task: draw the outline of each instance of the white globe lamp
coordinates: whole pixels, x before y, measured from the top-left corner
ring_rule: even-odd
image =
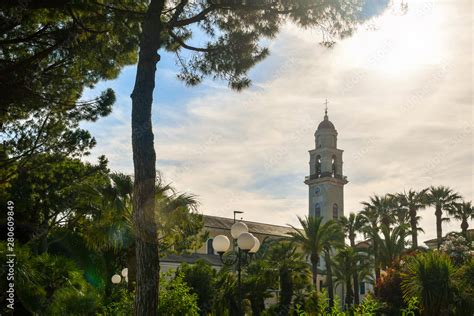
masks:
[[[230,243],[229,239],[224,235],[219,235],[215,237],[214,238],[212,242],[213,249],[219,254],[223,254],[225,252],[229,249]]]
[[[243,233],[244,233],[248,232],[248,228],[246,224],[242,222],[237,222],[233,224],[231,228],[231,234],[234,239],[238,239],[239,236]]]
[[[121,272],[121,275],[125,278],[129,277],[128,276],[128,268],[124,268]]]
[[[117,274],[116,274],[112,276],[111,281],[114,284],[119,284],[121,281],[121,276]]]
[[[244,232],[240,234],[240,235],[237,239],[237,244],[240,249],[246,252],[250,251],[255,245],[256,243],[255,238],[252,234],[247,232]]]
[[[260,247],[260,243],[257,237],[254,236],[255,240],[255,244],[253,248],[250,249],[249,253],[253,254],[257,252],[258,251]]]

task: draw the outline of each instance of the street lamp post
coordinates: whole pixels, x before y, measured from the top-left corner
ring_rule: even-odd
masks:
[[[241,273],[242,265],[248,261],[248,256],[252,257],[253,254],[257,252],[260,246],[260,242],[255,236],[248,232],[248,228],[246,224],[242,222],[235,222],[231,228],[231,235],[233,240],[232,247],[230,247],[230,241],[228,237],[224,235],[219,235],[214,238],[212,243],[213,247],[218,254],[222,263],[228,265],[236,265],[237,274],[238,296],[238,315],[242,315],[242,302],[241,279]],[[235,258],[226,258],[223,254],[230,250],[237,254]]]

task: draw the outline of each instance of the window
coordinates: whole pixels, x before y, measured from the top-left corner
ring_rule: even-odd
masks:
[[[332,177],[336,177],[337,172],[336,161],[336,157],[337,156],[333,155],[332,160]]]
[[[319,178],[321,174],[321,156],[318,155],[316,158],[315,173],[317,178]]]
[[[338,217],[338,205],[335,203],[333,206],[333,219],[337,219]]]
[[[361,282],[359,285],[360,293],[362,295],[364,295],[366,290],[365,289],[365,282]]]
[[[212,246],[213,239],[211,238],[207,240],[207,254],[214,254],[214,253],[213,244]]]
[[[316,203],[315,206],[315,217],[320,217],[321,215],[321,208],[319,203]]]

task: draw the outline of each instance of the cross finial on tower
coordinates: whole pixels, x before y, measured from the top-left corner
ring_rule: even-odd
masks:
[[[326,99],[324,103],[325,105],[325,114],[324,118],[327,119],[328,119],[328,100]]]

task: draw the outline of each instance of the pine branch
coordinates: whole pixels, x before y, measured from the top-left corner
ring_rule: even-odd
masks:
[[[203,52],[211,52],[217,50],[217,48],[201,48],[188,45],[180,38],[174,33],[173,33],[171,29],[168,32],[171,37],[178,43],[180,44],[180,46],[184,48],[192,51]]]

